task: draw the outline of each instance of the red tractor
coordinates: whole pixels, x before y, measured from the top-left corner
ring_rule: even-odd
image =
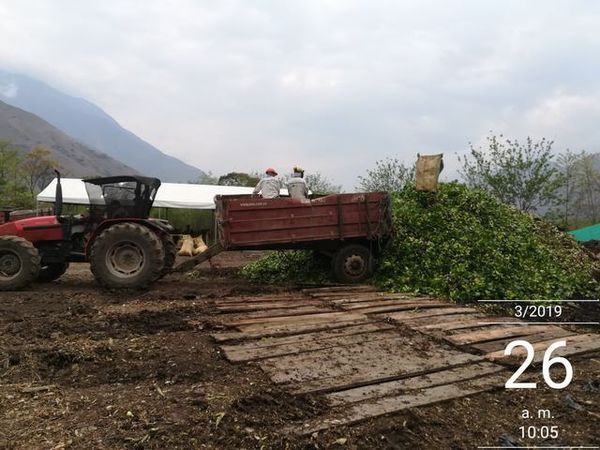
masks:
[[[159,179],[137,176],[121,176],[84,179],[89,199],[89,212],[84,215],[62,215],[62,190],[58,171],[54,215],[12,220],[8,211],[4,211],[5,224],[0,225],[0,291],[21,289],[36,281],[52,281],[63,275],[71,262],[89,262],[92,273],[101,285],[110,288],[139,288],[147,286],[171,270],[175,260],[176,249],[170,233],[172,229],[166,221],[148,218],[160,181]]]

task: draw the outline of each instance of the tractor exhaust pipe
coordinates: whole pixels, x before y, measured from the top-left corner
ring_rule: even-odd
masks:
[[[59,171],[55,170],[57,181],[56,189],[55,193],[54,214],[58,220],[62,214],[63,204],[63,199],[61,181],[61,175]]]

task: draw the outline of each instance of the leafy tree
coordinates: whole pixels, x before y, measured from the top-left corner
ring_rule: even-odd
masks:
[[[21,181],[21,166],[22,158],[17,149],[12,146],[9,141],[4,140],[0,140],[0,197],[5,205],[20,206],[31,206],[31,200],[27,198],[25,189]]]
[[[409,183],[414,182],[415,170],[414,166],[408,167],[397,159],[389,157],[385,159],[376,161],[375,168],[367,170],[367,174],[365,177],[359,176],[359,182],[358,189],[364,191],[380,191],[399,192]]]
[[[598,167],[600,164],[600,155],[582,152],[573,163],[573,184],[572,205],[576,222],[583,220],[588,223],[597,223],[600,219],[600,171]]]
[[[247,173],[235,172],[231,172],[218,178],[218,185],[231,186],[237,186],[254,187],[259,182],[259,178],[251,175]]]
[[[530,212],[542,207],[554,204],[558,201],[558,191],[563,183],[563,178],[553,159],[552,148],[553,142],[544,139],[533,141],[529,136],[524,143],[504,138],[503,135],[490,135],[487,139],[487,148],[475,148],[471,143],[470,148],[470,155],[459,157],[462,167],[460,171],[468,186],[482,189],[494,195],[506,204],[512,205],[524,211]]]
[[[53,157],[49,149],[40,146],[36,146],[26,154],[21,163],[21,171],[24,183],[34,201],[35,195],[41,191],[54,177],[54,170],[58,168],[58,163]]]
[[[314,194],[328,194],[337,193],[341,192],[342,188],[341,186],[335,184],[324,175],[319,172],[315,172],[305,176],[306,183],[310,191]]]

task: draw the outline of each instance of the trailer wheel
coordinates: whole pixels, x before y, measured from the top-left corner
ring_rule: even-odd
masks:
[[[174,265],[176,259],[177,253],[177,248],[175,242],[170,234],[165,234],[161,239],[164,251],[164,267],[161,273],[160,277],[162,277],[169,273]]]
[[[58,279],[65,273],[69,266],[69,263],[51,263],[41,268],[37,281],[40,282],[50,282]]]
[[[40,269],[40,263],[41,259],[37,249],[28,241],[22,238],[14,236],[0,236],[0,290],[5,291],[22,289],[35,281],[38,276]]]
[[[366,247],[362,245],[351,244],[342,248],[335,254],[332,262],[334,274],[337,280],[344,283],[356,283],[364,281],[372,274],[373,260],[370,250]]]
[[[103,231],[95,240],[92,246],[90,257],[91,270],[97,280],[102,286],[110,288],[144,288],[159,278],[165,265],[165,255],[162,242],[155,234],[146,227],[136,223],[126,222],[113,225]]]

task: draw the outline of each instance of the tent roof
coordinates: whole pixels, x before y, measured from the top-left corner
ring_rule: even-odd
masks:
[[[569,232],[577,241],[583,242],[593,240],[600,240],[600,223],[590,226],[586,227]]]
[[[153,207],[188,209],[215,209],[214,199],[215,195],[230,195],[251,194],[254,189],[250,187],[207,185],[168,183],[163,183],[158,189]],[[63,178],[61,182],[63,195],[63,204],[89,204],[85,183],[81,179]],[[37,196],[37,201],[50,203],[55,202],[56,178]],[[282,189],[282,195],[287,195],[287,191]]]

